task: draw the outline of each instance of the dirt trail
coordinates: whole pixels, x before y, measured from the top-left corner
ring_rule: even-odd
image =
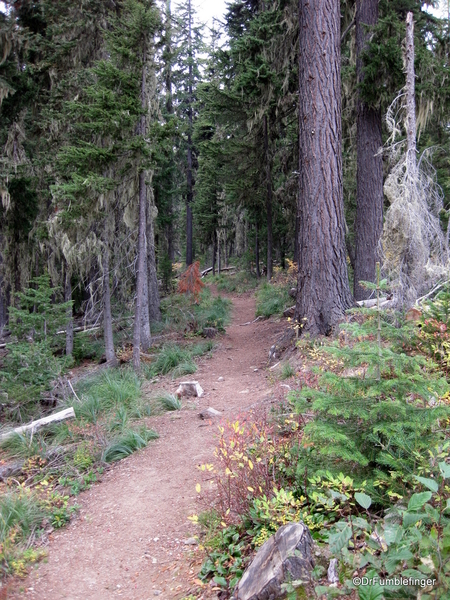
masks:
[[[182,411],[148,419],[147,424],[158,431],[160,438],[145,449],[120,462],[104,475],[102,483],[79,495],[76,502],[81,506],[78,515],[68,527],[51,535],[48,550],[48,562],[39,564],[21,585],[21,593],[15,591],[10,598],[32,598],[38,600],[109,600],[120,597],[127,600],[174,599],[183,598],[198,587],[195,583],[200,554],[196,546],[184,543],[196,533],[196,527],[187,520],[187,516],[197,511],[195,485],[200,479],[197,465],[211,460],[218,424],[200,420],[198,413],[208,407],[223,411],[225,417],[230,418],[251,405],[270,397],[271,392],[266,369],[269,348],[282,328],[282,324],[271,321],[262,321],[246,326],[241,325],[253,320],[255,311],[254,298],[248,294],[233,299],[233,320],[211,358],[202,360],[196,374],[190,377],[199,381],[205,391],[205,396],[190,403],[185,401]],[[166,389],[175,390],[178,382],[167,379],[161,382]],[[208,592],[204,596],[212,599],[216,595]]]

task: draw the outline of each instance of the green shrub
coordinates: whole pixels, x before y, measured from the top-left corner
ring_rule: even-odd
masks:
[[[79,363],[86,359],[93,360],[97,362],[100,360],[104,353],[104,344],[103,340],[97,339],[88,333],[81,332],[75,334],[74,338],[73,357],[76,363]]]
[[[403,598],[443,599],[449,597],[450,591],[450,485],[450,465],[442,460],[426,473],[427,477],[415,476],[416,492],[388,507],[381,519],[371,511],[373,499],[365,493],[355,494],[361,512],[360,516],[347,518],[336,523],[329,535],[330,551],[339,559],[343,586],[342,593],[350,595],[355,589],[354,575],[364,576],[373,582],[357,588],[359,599],[382,598],[390,599]],[[315,588],[318,596],[329,593],[328,585]],[[401,582],[401,578],[421,581],[415,584]],[[447,456],[449,443],[445,452],[440,454]],[[426,580],[434,582],[427,585]]]
[[[268,283],[264,283],[259,289],[256,295],[256,316],[262,316],[267,318],[273,315],[281,315],[285,309],[289,304],[289,300],[290,300],[287,287]]]
[[[197,318],[198,323],[198,327],[197,331],[201,332],[206,327],[214,327],[224,333],[226,325],[230,322],[230,314],[231,302],[227,299],[220,297],[211,297],[211,292],[207,289],[202,291],[200,303],[194,307],[194,312]]]
[[[338,342],[321,350],[343,362],[341,374],[329,371],[321,373],[317,389],[306,388],[289,394],[299,413],[313,413],[314,417],[304,428],[303,446],[297,455],[299,480],[303,480],[305,469],[311,474],[322,469],[342,469],[361,481],[366,479],[372,495],[382,503],[386,502],[385,487],[402,494],[412,485],[411,478],[416,468],[416,457],[423,454],[446,435],[441,426],[450,416],[450,408],[439,401],[450,389],[445,379],[434,373],[428,361],[420,356],[406,354],[401,343],[388,341],[394,339],[406,342],[410,337],[410,329],[396,329],[386,321],[380,322],[384,343],[375,343],[377,322],[372,313],[366,311],[367,318],[362,325],[356,324],[345,326],[346,338],[353,338],[351,344],[341,347]]]

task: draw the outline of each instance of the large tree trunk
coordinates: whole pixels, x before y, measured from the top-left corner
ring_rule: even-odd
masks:
[[[340,25],[340,6],[338,0],[299,0],[299,161],[300,168],[299,213],[300,220],[299,241],[299,267],[296,310],[295,315],[305,332],[313,334],[329,334],[342,317],[346,309],[352,305],[352,298],[349,287],[346,260],[342,176],[341,135]]]
[[[106,359],[108,366],[113,367],[117,366],[118,362],[115,353],[114,346],[112,320],[111,301],[110,279],[109,268],[109,240],[107,240],[105,244],[103,258],[103,301],[104,323],[104,331],[105,351]],[[105,223],[105,229],[107,226]]]
[[[151,200],[149,206],[149,212],[147,220],[147,267],[148,289],[148,307],[150,322],[161,321],[160,300],[155,250],[154,222],[157,214],[156,208],[153,202],[153,195],[150,189],[150,194]]]
[[[186,266],[193,264],[193,222],[192,213],[193,191],[193,157],[192,138],[193,116],[193,76],[192,53],[192,13],[191,2],[189,1],[188,11],[189,13],[188,34],[189,54],[190,60],[189,64],[188,85],[188,134],[187,139],[187,184],[186,207]]]
[[[374,282],[376,277],[376,263],[379,259],[378,252],[378,247],[383,225],[383,168],[380,150],[382,146],[382,118],[380,109],[369,107],[359,97],[357,109],[357,202],[355,232],[354,296],[357,301],[365,299],[372,293],[360,286],[358,281],[369,281]],[[375,25],[378,20],[378,0],[357,0],[356,7],[356,39],[357,61],[357,80],[360,84],[364,78],[364,69],[362,53],[366,50],[370,35],[368,25]]]
[[[267,193],[266,198],[267,237],[267,278],[269,282],[272,278],[273,272],[273,248],[272,199],[273,192],[272,191],[272,184],[271,161],[269,154],[268,127],[268,120],[267,116],[264,116],[264,146],[265,154],[266,176]]]
[[[74,332],[73,313],[72,304],[69,305],[66,310],[67,315],[66,334],[66,356],[72,355],[73,351],[74,343]],[[71,273],[68,265],[66,263],[65,268],[64,297],[64,301],[71,303],[72,299]]]

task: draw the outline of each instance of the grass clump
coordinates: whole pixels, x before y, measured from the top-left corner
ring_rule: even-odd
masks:
[[[167,411],[174,411],[181,410],[182,406],[181,400],[175,395],[170,393],[166,393],[159,396],[155,397],[156,402],[162,410]]]
[[[179,365],[183,363],[189,362],[190,355],[188,350],[175,344],[164,344],[158,353],[155,362],[152,364],[151,369],[152,376],[160,374],[165,375],[169,373]]]
[[[284,363],[281,370],[280,379],[284,380],[292,378],[295,374],[295,370],[293,366],[289,363]]]
[[[130,430],[123,432],[123,434],[106,447],[103,453],[103,461],[109,463],[120,460],[130,455],[136,451],[145,447],[150,440],[155,440],[160,436],[153,430],[143,427],[138,430]]]
[[[288,288],[284,285],[277,285],[266,283],[264,283],[259,289],[256,295],[256,316],[262,316],[267,318],[273,315],[281,315],[289,304],[290,298],[288,292]]]

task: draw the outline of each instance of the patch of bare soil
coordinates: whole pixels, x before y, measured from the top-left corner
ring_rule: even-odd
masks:
[[[198,465],[211,461],[217,430],[217,420],[200,420],[199,413],[209,407],[223,412],[226,419],[231,419],[250,406],[269,400],[272,394],[267,367],[269,348],[283,329],[282,323],[269,320],[241,326],[254,320],[255,304],[253,296],[243,295],[233,299],[233,319],[212,357],[203,359],[196,374],[173,381],[166,379],[146,388],[150,395],[159,386],[174,392],[180,380],[197,379],[206,393],[201,399],[183,400],[183,410],[147,419],[147,425],[157,430],[161,438],[145,449],[120,462],[105,474],[101,483],[76,497],[80,510],[69,526],[50,535],[47,561],[38,565],[16,591],[10,592],[8,598],[27,598],[39,600],[107,600],[122,598],[127,600],[180,599],[190,594],[197,598],[216,598],[218,594],[209,587],[201,593],[196,578],[203,556],[196,545],[186,544],[197,532],[187,517],[197,512],[195,484],[200,481]]]

